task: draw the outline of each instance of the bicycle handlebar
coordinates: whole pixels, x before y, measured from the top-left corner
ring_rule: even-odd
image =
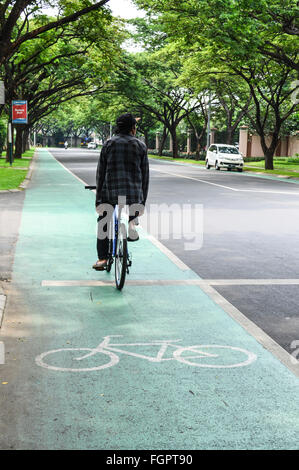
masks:
[[[96,189],[96,186],[91,186],[87,185],[86,187],[85,185],[85,189],[87,189],[91,190]]]

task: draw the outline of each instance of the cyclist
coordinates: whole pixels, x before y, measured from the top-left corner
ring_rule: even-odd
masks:
[[[96,206],[99,214],[98,222],[108,215],[106,210],[101,211],[101,205],[104,207],[108,204],[114,207],[118,202],[120,197],[125,197],[126,204],[130,205],[135,204],[140,204],[143,208],[147,198],[149,182],[149,166],[146,146],[143,142],[136,138],[136,120],[131,113],[126,113],[118,117],[116,122],[117,126],[115,134],[112,138],[106,141],[102,148],[98,164],[96,178]],[[107,264],[109,243],[107,231],[107,223],[103,227],[104,237],[97,238],[97,248],[98,260],[92,267],[97,270],[104,270]],[[129,234],[128,241],[137,241],[139,237],[135,227],[135,223],[134,219],[143,213],[142,209],[129,217]]]

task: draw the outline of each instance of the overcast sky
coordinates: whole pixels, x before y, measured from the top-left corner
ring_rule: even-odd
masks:
[[[140,16],[144,16],[142,10],[138,10],[135,6],[131,0],[110,0],[107,5],[110,7],[114,16],[119,16],[126,19],[133,18]]]
[[[109,0],[109,1],[106,5],[110,7],[114,16],[119,16],[126,19],[135,18],[135,17],[144,16],[144,14],[142,10],[138,10],[135,6],[131,0]],[[56,9],[49,8],[44,10],[46,14],[55,14]]]
[[[142,10],[138,10],[135,6],[131,0],[109,0],[109,2],[105,5],[109,6],[112,12],[113,16],[118,16],[125,19],[140,17],[144,16],[144,12]],[[135,52],[141,51],[142,49],[136,45],[133,45],[127,42],[125,44],[125,48],[130,51]],[[46,9],[45,12],[50,15],[56,11],[52,9]]]

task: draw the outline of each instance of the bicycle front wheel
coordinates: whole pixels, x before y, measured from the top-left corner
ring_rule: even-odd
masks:
[[[121,290],[124,286],[127,269],[127,260],[128,256],[127,245],[127,235],[126,228],[125,224],[121,223],[119,227],[116,244],[115,263],[115,279],[117,290]]]
[[[111,270],[111,269],[113,262],[113,243],[114,239],[113,228],[113,224],[112,219],[109,224],[108,237],[108,255],[107,266],[106,270],[108,274]]]

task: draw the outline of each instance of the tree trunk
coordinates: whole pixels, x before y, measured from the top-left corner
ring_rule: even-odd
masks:
[[[148,149],[148,146],[149,136],[147,131],[144,131],[144,134],[145,144]]]
[[[234,130],[231,126],[230,128],[227,128],[226,139],[226,144],[231,145],[233,145],[233,140]]]
[[[265,140],[265,136],[261,136],[261,143],[265,158],[265,169],[268,170],[272,170],[274,169],[273,160],[276,148],[278,144],[279,136],[279,131],[274,131],[271,142],[269,148],[266,144]]]
[[[15,145],[14,158],[20,158],[22,157],[23,143],[23,129],[19,126],[15,128],[17,129],[16,130]]]
[[[23,153],[27,150],[29,150],[29,129],[30,128],[26,127],[23,132],[22,139],[22,153]]]
[[[176,126],[172,126],[169,130],[172,138],[173,151],[173,155],[172,153],[173,158],[177,158],[178,156],[178,143],[176,131]]]
[[[160,141],[158,155],[161,156],[162,156],[162,155],[164,148],[166,140],[168,133],[168,132],[166,128],[167,127],[164,127],[162,136]]]

